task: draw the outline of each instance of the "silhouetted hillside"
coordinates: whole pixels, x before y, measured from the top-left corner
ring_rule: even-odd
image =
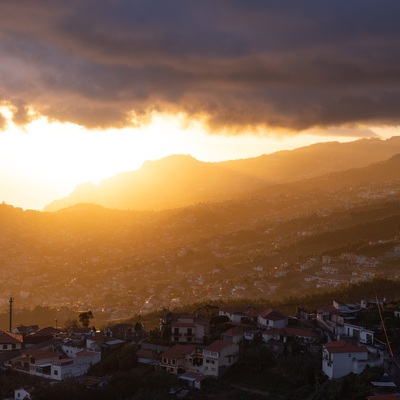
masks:
[[[103,181],[97,186],[90,183],[80,185],[68,197],[54,201],[45,207],[45,211],[53,211],[79,203],[95,203],[111,209],[159,210],[184,206],[208,201],[213,202],[230,200],[249,191],[280,183],[295,182],[353,168],[364,167],[372,163],[385,160],[396,154],[400,154],[400,138],[396,137],[388,140],[366,139],[348,143],[326,143],[309,146],[290,151],[284,151],[255,158],[216,163],[200,162],[189,156],[180,155],[170,156],[154,162],[145,162],[139,170],[121,173]],[[341,179],[352,180],[350,172],[347,177],[342,175]],[[305,187],[302,181],[298,186]],[[340,185],[347,184],[347,181],[343,181]],[[368,181],[367,175],[363,180]]]

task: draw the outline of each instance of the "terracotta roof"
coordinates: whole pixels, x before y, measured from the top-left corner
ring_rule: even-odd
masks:
[[[268,328],[264,330],[263,329],[262,334],[272,335],[275,334],[284,335],[285,331],[284,328]]]
[[[61,329],[56,328],[52,327],[48,326],[50,327],[47,327],[40,329],[37,331],[29,335],[32,336],[52,336],[58,334],[62,332]]]
[[[197,346],[188,344],[187,345],[181,344],[175,344],[175,345],[164,352],[163,352],[161,356],[163,357],[170,358],[177,358],[175,359],[181,358],[194,352]]]
[[[330,313],[331,312],[337,311],[337,308],[335,306],[331,305],[327,305],[327,306],[322,307],[319,309],[317,311],[318,314]]]
[[[31,350],[24,351],[21,358],[29,358],[34,357],[36,360],[48,358],[60,357],[60,353],[56,352],[52,352],[47,350],[39,349],[29,349]]]
[[[68,364],[74,361],[74,358],[69,357],[67,358],[59,359],[53,362],[56,365],[60,365],[68,363]]]
[[[295,336],[312,338],[315,337],[315,338],[320,337],[318,333],[311,329],[304,328],[298,327],[289,327],[289,326],[284,329],[286,335],[291,336]]]
[[[223,333],[223,335],[232,336],[239,335],[243,335],[244,333],[243,329],[242,329],[238,327],[233,327]]]
[[[21,334],[17,334],[12,332],[3,331],[1,332],[0,333],[0,344],[20,344],[23,342],[23,338]]]
[[[93,351],[87,350],[83,350],[81,351],[76,353],[76,356],[79,357],[90,357],[88,356],[92,357],[98,354],[98,353]]]
[[[400,394],[394,393],[396,394],[390,394],[371,396],[367,397],[367,400],[400,400]]]
[[[271,308],[268,308],[268,309],[260,313],[259,312],[259,316],[265,319],[274,320],[281,320],[287,318],[284,314],[278,311]]]
[[[219,352],[228,347],[232,345],[231,343],[223,340],[217,340],[211,344],[204,349],[205,350],[215,352]]]
[[[140,349],[136,351],[136,354],[138,358],[148,359],[151,360],[158,359],[160,358],[159,355],[155,352],[151,350],[141,349]]]
[[[327,343],[323,345],[328,351],[330,353],[361,353],[368,352],[368,348],[365,346],[360,346],[354,345],[343,340],[337,340],[339,341],[334,341],[330,343]]]

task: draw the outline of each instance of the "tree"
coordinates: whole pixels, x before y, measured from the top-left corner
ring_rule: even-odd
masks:
[[[79,314],[79,321],[83,327],[88,328],[91,320],[94,318],[92,311],[86,311],[88,312],[83,312]]]
[[[75,318],[70,318],[66,320],[64,324],[64,327],[66,331],[70,332],[79,327],[79,324],[77,319]]]

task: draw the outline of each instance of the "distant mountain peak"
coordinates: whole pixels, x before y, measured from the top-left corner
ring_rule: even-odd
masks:
[[[54,211],[79,203],[89,203],[98,204],[106,208],[132,210],[158,210],[182,207],[202,202],[210,202],[231,200],[246,193],[273,185],[299,181],[329,174],[367,166],[371,164],[383,161],[400,153],[400,137],[388,140],[368,139],[345,143],[335,142],[316,144],[289,151],[278,152],[253,158],[218,162],[202,162],[187,154],[177,154],[168,156],[158,160],[144,162],[140,169],[121,173],[104,180],[98,186],[88,182],[80,185],[67,197],[53,202],[46,206],[45,211]]]

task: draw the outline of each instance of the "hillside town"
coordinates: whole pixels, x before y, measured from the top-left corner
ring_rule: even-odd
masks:
[[[358,303],[351,304],[335,301],[319,309],[316,314],[310,314],[299,308],[295,316],[286,315],[280,311],[270,307],[261,309],[253,306],[228,306],[224,307],[206,306],[191,313],[160,311],[160,328],[147,331],[142,322],[110,324],[102,331],[89,327],[92,313],[81,313],[83,326],[73,325],[63,329],[52,327],[40,328],[36,325],[20,325],[0,333],[0,354],[3,372],[12,371],[23,376],[32,376],[56,383],[72,378],[86,387],[101,388],[109,384],[110,376],[91,374],[93,367],[119,348],[129,345],[134,347],[135,362],[177,377],[179,381],[179,390],[171,390],[170,396],[178,398],[191,398],[212,380],[222,378],[241,358],[242,352],[256,344],[264,347],[276,355],[303,353],[312,354],[320,359],[320,373],[328,380],[335,380],[351,374],[360,374],[367,368],[382,368],[382,381],[371,382],[371,395],[368,399],[379,399],[374,395],[397,391],[400,383],[400,372],[392,344],[388,339],[385,322],[391,318],[391,328],[400,329],[400,308],[389,304],[385,299],[363,299]],[[13,400],[30,399],[35,390],[34,386],[15,387]],[[386,316],[379,324],[369,325],[359,316],[376,311]]]

